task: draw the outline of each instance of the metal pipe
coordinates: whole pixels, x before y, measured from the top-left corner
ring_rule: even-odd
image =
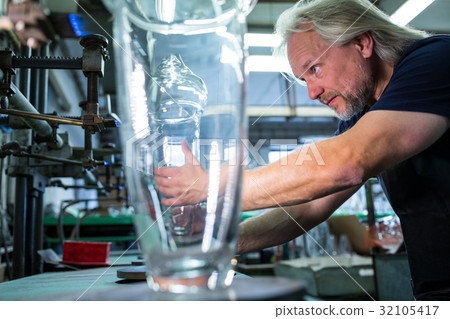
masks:
[[[38,251],[43,249],[43,233],[44,227],[43,223],[44,209],[44,201],[43,197],[44,193],[39,191],[36,203],[35,218],[35,223],[36,227],[33,240],[35,245],[35,256],[32,273],[34,274],[38,274],[43,272],[43,263],[41,257],[36,255]]]
[[[19,90],[16,90],[16,94],[12,95],[9,99],[9,103],[11,108],[32,113],[38,114],[37,110],[34,107],[25,97]],[[47,123],[42,121],[36,121],[31,119],[23,118],[21,119],[32,128],[39,136],[46,137],[52,135],[52,130],[51,126]]]
[[[27,200],[26,209],[26,218],[25,247],[24,270],[24,276],[29,276],[33,274],[33,267],[35,260],[36,249],[35,248],[34,238],[36,229],[35,224],[35,216],[37,191],[32,189],[33,177],[30,177],[28,180],[29,184],[32,184],[28,187],[26,199]]]
[[[31,113],[39,114],[32,104],[31,104],[14,84],[11,86],[16,90],[16,94],[12,95],[9,99],[10,106],[11,108]],[[44,137],[48,137],[53,135],[53,130],[51,126],[47,122],[28,118],[22,118],[22,121],[28,125],[35,131],[38,136]],[[58,148],[63,147],[63,141],[57,134],[56,141],[53,145]]]
[[[83,126],[83,121],[81,120],[66,118],[59,117],[57,116],[34,113],[16,110],[9,110],[0,109],[0,114],[6,114],[16,116],[35,119],[40,120],[55,122],[61,124],[65,124],[79,126]]]
[[[11,279],[12,279],[12,271],[11,264],[10,260],[9,255],[8,245],[5,232],[5,228],[7,224],[4,220],[4,216],[2,215],[0,215],[0,226],[2,237],[3,244],[5,251],[5,256],[6,266],[8,274],[8,278]]]
[[[39,99],[40,83],[39,84],[40,70],[38,69],[31,69],[30,78],[30,94],[28,100],[29,101],[31,105],[35,106],[36,109],[40,108],[39,107],[38,103]],[[38,50],[36,49],[37,50],[32,50],[32,56],[36,56],[38,54]]]
[[[29,69],[21,69],[20,72],[19,85],[20,89],[24,96],[29,97],[29,80],[31,72],[31,70]],[[21,55],[23,55],[27,57],[31,55],[31,48],[30,48],[26,46],[22,46],[20,52],[21,50]]]
[[[15,152],[11,154],[11,155],[19,157],[24,157],[33,158],[51,161],[58,162],[66,164],[75,165],[82,165],[81,161],[72,160],[68,159],[60,158],[48,156],[35,154],[31,154],[24,152]],[[102,165],[105,163],[102,161],[95,161],[96,165]]]
[[[84,157],[87,159],[93,159],[92,139],[92,136],[88,130],[85,130],[85,134],[84,153]]]
[[[13,267],[12,278],[16,279],[24,277],[25,271],[25,244],[26,222],[26,215],[27,211],[26,206],[27,203],[26,199],[27,183],[28,177],[24,174],[22,175],[17,175],[15,179],[16,188],[15,191],[14,216],[13,235]],[[25,96],[29,98],[29,91],[30,87],[29,82],[30,74],[30,70],[26,69],[22,69],[20,72],[19,86],[21,91],[24,92]],[[31,140],[31,135],[29,131],[13,132],[13,141],[18,137],[21,145],[27,145]],[[21,50],[21,54],[29,56],[32,50],[26,46],[22,46]],[[12,161],[12,167],[20,166],[20,161]],[[20,92],[14,85],[13,86],[16,92]],[[24,100],[27,99],[20,93]]]
[[[373,196],[372,187],[373,183],[370,179],[365,183],[364,187],[365,189],[366,203],[366,207],[368,214],[368,226],[370,227],[374,226],[376,222],[375,211]]]
[[[13,249],[13,273],[12,275],[13,279],[16,279],[24,277],[24,264],[25,260],[24,256],[25,250],[25,245],[26,217],[26,200],[27,178],[26,176],[17,176],[16,179],[15,211],[14,214],[14,231],[13,238],[14,236]]]
[[[98,114],[98,74],[94,72],[89,72],[87,76],[88,83],[87,88],[87,113],[90,114]]]
[[[0,109],[0,114],[6,114],[15,116],[23,118],[28,118],[47,121],[48,122],[55,122],[60,124],[64,124],[78,126],[84,126],[83,120],[75,118],[65,117],[60,117],[52,115],[42,114],[23,111],[6,109]],[[105,119],[101,121],[105,127],[119,127],[119,121],[115,119]],[[12,127],[17,129],[17,126]],[[1,124],[1,117],[0,122]]]
[[[38,109],[37,109],[39,113],[47,113],[47,109],[48,89],[48,83],[49,79],[48,74],[49,74],[49,70],[45,68],[40,70],[40,76],[39,80],[40,86],[40,91],[39,98]],[[48,43],[40,47],[40,56],[42,57],[46,57],[49,55],[50,49],[49,51],[50,44]]]
[[[65,185],[61,183],[57,184],[55,184],[49,185],[53,187],[58,187],[66,189],[79,189],[96,190],[105,190],[105,188],[103,187],[94,186],[78,185]]]

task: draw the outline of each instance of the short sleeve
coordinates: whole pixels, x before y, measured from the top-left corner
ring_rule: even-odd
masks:
[[[372,107],[369,111],[378,110],[394,110],[423,112],[437,114],[450,117],[450,37],[446,36],[436,36],[415,42],[405,53],[399,62],[395,67],[390,82],[381,97]]]
[[[365,105],[362,111],[359,112],[355,114],[349,119],[344,121],[345,120],[340,120],[338,124],[338,127],[334,134],[336,136],[341,134],[353,127],[362,116],[367,113],[371,106]]]
[[[340,135],[341,134],[347,130],[349,125],[348,126],[347,121],[343,121],[341,119],[338,123],[338,125],[337,129],[334,134],[336,136]]]

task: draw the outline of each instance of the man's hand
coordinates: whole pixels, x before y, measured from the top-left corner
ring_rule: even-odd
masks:
[[[155,179],[157,190],[169,198],[164,198],[161,200],[163,205],[168,206],[177,206],[195,204],[205,200],[207,195],[208,187],[208,174],[202,167],[197,159],[193,155],[185,141],[182,141],[182,150],[186,158],[186,164],[180,167],[161,167],[155,169]]]
[[[171,222],[174,234],[175,235],[185,235],[185,236],[194,234],[203,233],[205,226],[206,208],[199,205],[188,205],[186,206],[176,207],[171,210]]]

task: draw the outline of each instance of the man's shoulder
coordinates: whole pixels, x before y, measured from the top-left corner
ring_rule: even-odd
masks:
[[[380,98],[372,107],[370,111],[381,110],[412,111],[417,112],[438,114],[446,117],[450,117],[450,109],[448,101],[450,101],[450,83],[447,78],[450,73],[450,36],[433,36],[415,42],[403,55],[398,64],[394,67],[394,71],[388,85]]]
[[[404,61],[416,56],[429,57],[430,55],[437,54],[442,55],[443,53],[450,54],[450,35],[435,35],[416,41],[412,44],[408,48],[403,54],[398,64],[400,64]]]
[[[414,44],[418,47],[419,47],[436,44],[450,45],[450,35],[440,34],[442,35],[433,35],[417,41]]]
[[[407,51],[413,51],[421,48],[428,47],[441,46],[439,45],[448,46],[450,45],[450,35],[434,35],[415,41],[410,47]]]

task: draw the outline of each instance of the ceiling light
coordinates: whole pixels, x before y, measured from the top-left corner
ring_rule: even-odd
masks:
[[[432,3],[436,0],[408,0],[391,15],[391,21],[401,26],[405,26],[424,10]]]
[[[277,47],[281,42],[281,38],[279,35],[275,34],[253,33],[246,33],[244,36],[244,40],[245,44],[249,47]]]
[[[282,58],[269,55],[249,55],[246,60],[246,71],[249,72],[290,72],[291,70],[290,66],[287,60]]]

